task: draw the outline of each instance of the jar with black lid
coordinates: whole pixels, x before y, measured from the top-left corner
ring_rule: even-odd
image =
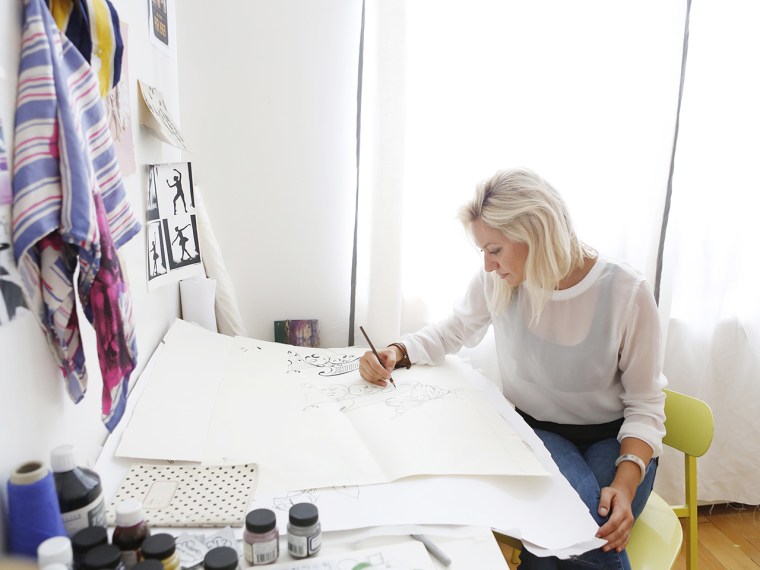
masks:
[[[84,557],[84,564],[83,568],[86,570],[125,570],[121,558],[121,551],[115,546],[111,544],[105,544],[96,546],[87,552]]]
[[[243,550],[246,561],[252,566],[269,564],[275,561],[279,555],[279,533],[277,527],[277,521],[275,513],[268,509],[261,508],[250,511],[247,515],[245,521],[245,529],[243,535]]]
[[[142,555],[144,559],[153,559],[161,561],[165,570],[179,570],[180,566],[179,556],[176,550],[176,542],[174,537],[167,533],[159,533],[146,537],[142,544]]]
[[[102,526],[90,526],[77,531],[71,539],[73,552],[73,565],[75,570],[83,568],[85,554],[97,546],[108,544],[108,536],[107,529]]]
[[[289,511],[289,521],[287,526],[288,536],[288,553],[295,558],[304,558],[315,554],[321,549],[321,525],[319,521],[318,510],[316,506],[310,503],[303,503],[294,504]]]
[[[237,551],[233,547],[221,546],[210,549],[204,557],[203,566],[205,570],[236,570],[239,566],[239,560]]]

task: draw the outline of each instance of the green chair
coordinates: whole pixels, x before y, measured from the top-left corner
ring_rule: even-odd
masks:
[[[665,413],[666,417],[664,444],[683,452],[685,456],[685,504],[670,506],[656,493],[652,492],[644,509],[634,525],[629,543],[626,548],[633,570],[664,570],[672,568],[682,547],[683,531],[679,518],[688,518],[688,530],[686,544],[686,561],[688,570],[696,570],[698,545],[697,534],[697,501],[696,458],[705,454],[711,445],[714,428],[714,421],[711,409],[705,402],[693,397],[666,389]],[[518,563],[521,541],[494,531],[497,541],[513,548],[512,563]]]
[[[697,469],[696,458],[705,454],[711,445],[714,429],[714,419],[710,407],[699,399],[669,390],[663,390],[666,394],[665,409],[666,420],[665,424],[666,432],[663,443],[684,453],[685,459],[685,504],[670,506],[653,491],[642,513],[635,523],[627,549],[633,570],[664,570],[672,567],[681,549],[683,533],[679,518],[687,518],[686,549],[686,564],[688,570],[696,570],[698,546],[697,533]]]

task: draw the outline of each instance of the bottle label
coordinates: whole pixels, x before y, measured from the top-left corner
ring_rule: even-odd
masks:
[[[276,560],[279,554],[279,543],[277,538],[269,541],[263,542],[250,543],[244,542],[244,552],[247,562],[252,565],[257,565],[268,564]]]
[[[107,526],[106,515],[106,509],[102,492],[94,501],[82,508],[62,513],[64,528],[69,536],[73,536],[77,531],[90,526]]]
[[[318,534],[313,535],[308,539],[308,543],[309,555],[316,553],[321,547],[321,533],[316,533]]]
[[[294,557],[301,558],[313,555],[321,548],[321,533],[317,533],[308,537],[294,536],[288,533],[288,549],[290,554]]]
[[[295,536],[288,534],[288,550],[290,554],[294,557],[299,558],[303,558],[308,556],[308,543],[307,537]]]

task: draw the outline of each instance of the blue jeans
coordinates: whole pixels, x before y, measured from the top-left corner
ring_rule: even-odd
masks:
[[[620,452],[620,444],[614,437],[580,448],[563,437],[537,428],[535,432],[542,441],[563,475],[577,492],[598,525],[602,526],[609,518],[598,515],[598,506],[601,488],[609,486],[613,480],[616,469],[614,463]],[[613,550],[605,552],[598,548],[567,560],[560,560],[555,557],[538,557],[523,549],[520,555],[520,570],[586,569],[591,568],[630,570],[631,566],[625,550],[619,553]],[[632,510],[634,518],[638,518],[652,490],[658,461],[653,459],[648,466],[645,478],[639,486],[632,502]]]

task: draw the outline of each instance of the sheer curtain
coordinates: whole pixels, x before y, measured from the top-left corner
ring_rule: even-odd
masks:
[[[360,181],[357,325],[368,321],[382,343],[445,316],[482,260],[456,221],[457,207],[471,196],[476,183],[501,168],[530,167],[550,181],[567,199],[582,239],[605,254],[624,258],[653,279],[662,209],[668,177],[678,96],[685,2],[650,0],[631,6],[602,0],[572,2],[540,0],[531,2],[492,0],[368,0],[366,13]]]
[[[673,389],[701,397],[711,405],[715,416],[715,436],[711,450],[699,461],[699,499],[707,501],[735,501],[754,505],[760,503],[760,488],[757,483],[760,468],[760,318],[758,245],[760,241],[760,173],[757,166],[760,147],[760,38],[756,29],[760,18],[760,5],[752,0],[692,3],[689,46],[674,174],[670,221],[666,235],[660,308],[666,328],[665,372]],[[680,462],[664,461],[658,477],[658,490],[669,496],[682,496],[676,473],[683,473]]]
[[[566,197],[582,239],[606,255],[625,259],[654,282],[657,252],[673,147],[687,6],[687,0],[648,0],[631,4],[599,0],[565,1],[469,0],[367,0],[360,181],[357,325],[365,323],[380,344],[446,315],[481,260],[456,220],[456,208],[471,196],[475,183],[501,168],[529,166],[550,181]],[[716,444],[701,462],[700,499],[760,503],[756,481],[760,427],[759,323],[757,258],[758,171],[753,167],[760,145],[758,66],[760,36],[751,29],[758,21],[758,7],[753,1],[696,2],[694,6],[661,288],[661,311],[666,339],[665,371],[673,388],[706,399],[716,414]],[[665,459],[656,486],[670,501],[679,501],[680,460]]]

